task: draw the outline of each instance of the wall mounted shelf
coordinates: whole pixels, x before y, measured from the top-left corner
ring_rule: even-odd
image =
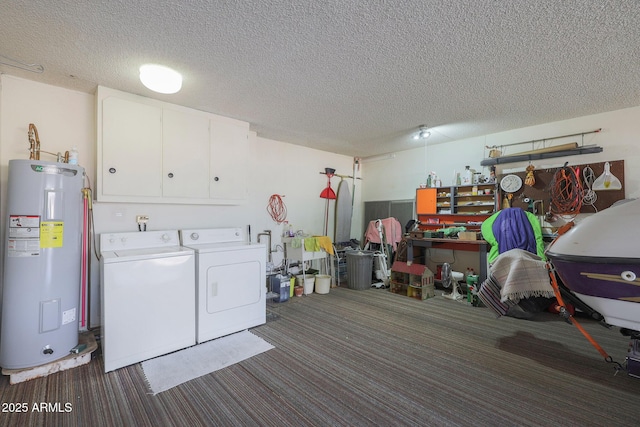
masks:
[[[553,152],[533,154],[523,154],[521,155],[515,154],[511,156],[505,156],[485,159],[480,162],[481,166],[488,166],[525,161],[529,161],[552,158],[586,154],[599,153],[603,151],[603,148],[599,146],[584,146],[573,149]]]
[[[559,136],[537,140],[519,142],[510,144],[505,144],[498,146],[488,146],[485,148],[494,149],[503,149],[510,146],[526,144],[534,144],[538,142],[544,143],[548,141],[579,136],[582,138],[582,143],[579,147],[577,143],[568,144],[564,144],[568,147],[558,146],[555,150],[551,147],[523,152],[510,155],[501,156],[488,158],[481,161],[481,166],[491,166],[501,164],[544,159],[562,157],[576,155],[597,153],[602,152],[604,148],[594,145],[584,145],[584,136],[590,134],[601,132],[601,128],[592,131],[584,132],[568,135]]]

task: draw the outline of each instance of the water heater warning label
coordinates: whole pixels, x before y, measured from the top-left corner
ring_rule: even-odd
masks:
[[[63,311],[62,316],[62,325],[65,325],[72,322],[76,320],[76,308],[74,308],[69,310]]]
[[[40,232],[41,237],[40,244],[40,248],[54,248],[63,246],[63,239],[64,223],[60,221],[49,221],[41,223]]]
[[[10,257],[23,257],[40,256],[40,216],[20,215],[10,215],[9,222],[8,243],[8,248],[7,255]]]

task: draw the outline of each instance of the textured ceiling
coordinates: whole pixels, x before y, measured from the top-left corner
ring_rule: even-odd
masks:
[[[0,55],[44,66],[44,73],[37,74],[0,64],[0,72],[91,93],[101,85],[250,122],[260,136],[352,156],[366,156],[415,148],[411,135],[422,123],[434,128],[429,143],[437,143],[640,105],[640,2],[636,0],[525,0],[521,1],[457,0],[333,0],[311,1],[264,0],[209,1],[205,0],[83,0],[3,0],[0,4]],[[155,95],[138,82],[138,67],[145,62],[161,63],[184,73],[183,91],[174,95]]]

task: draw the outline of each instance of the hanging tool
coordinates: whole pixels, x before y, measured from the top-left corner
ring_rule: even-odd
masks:
[[[525,185],[532,187],[535,185],[535,180],[534,173],[535,167],[531,162],[526,168],[526,172],[525,182],[524,180]]]
[[[279,224],[285,222],[287,215],[287,209],[282,199],[285,195],[273,194],[269,199],[267,207],[267,211],[272,219]]]
[[[513,194],[511,193],[507,193],[504,197],[502,201],[502,209],[510,208],[511,206],[511,201],[513,197]]]
[[[579,213],[582,205],[582,182],[580,176],[580,170],[578,166],[574,169],[568,166],[567,162],[563,167],[558,169],[553,176],[550,185],[550,197],[551,195],[550,209],[552,212],[560,215],[575,215]]]
[[[595,207],[595,203],[597,200],[597,196],[596,192],[592,189],[594,181],[594,173],[590,166],[583,167],[583,174],[584,186],[582,195],[583,201],[583,205],[591,205],[596,212],[599,210]]]
[[[325,168],[325,172],[321,172],[321,174],[323,174],[327,175],[327,188],[323,189],[320,195],[321,198],[330,199],[336,199],[336,195],[334,191],[331,187],[331,179],[334,175],[335,173],[335,169],[329,168]]]
[[[325,173],[321,172],[319,173],[327,175],[327,187],[321,191],[320,198],[326,199],[325,213],[324,230],[325,237],[328,233],[328,225],[329,203],[330,200],[335,200],[337,197],[334,191],[331,187],[331,177],[333,177],[336,169],[330,168],[325,168]]]
[[[593,184],[593,190],[597,191],[612,190],[618,190],[622,189],[622,185],[618,178],[613,175],[610,171],[610,163],[606,162],[604,166],[604,170],[603,174],[598,177]]]
[[[535,214],[534,210],[534,206],[535,200],[527,196],[523,193],[518,197],[520,198],[522,202],[527,204],[527,211]]]

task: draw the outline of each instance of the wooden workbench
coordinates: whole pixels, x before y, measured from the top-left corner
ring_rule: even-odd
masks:
[[[478,252],[479,256],[479,283],[482,283],[487,277],[487,264],[488,242],[484,240],[462,240],[455,238],[407,238],[407,263],[413,262],[414,254],[413,247],[457,250]]]

